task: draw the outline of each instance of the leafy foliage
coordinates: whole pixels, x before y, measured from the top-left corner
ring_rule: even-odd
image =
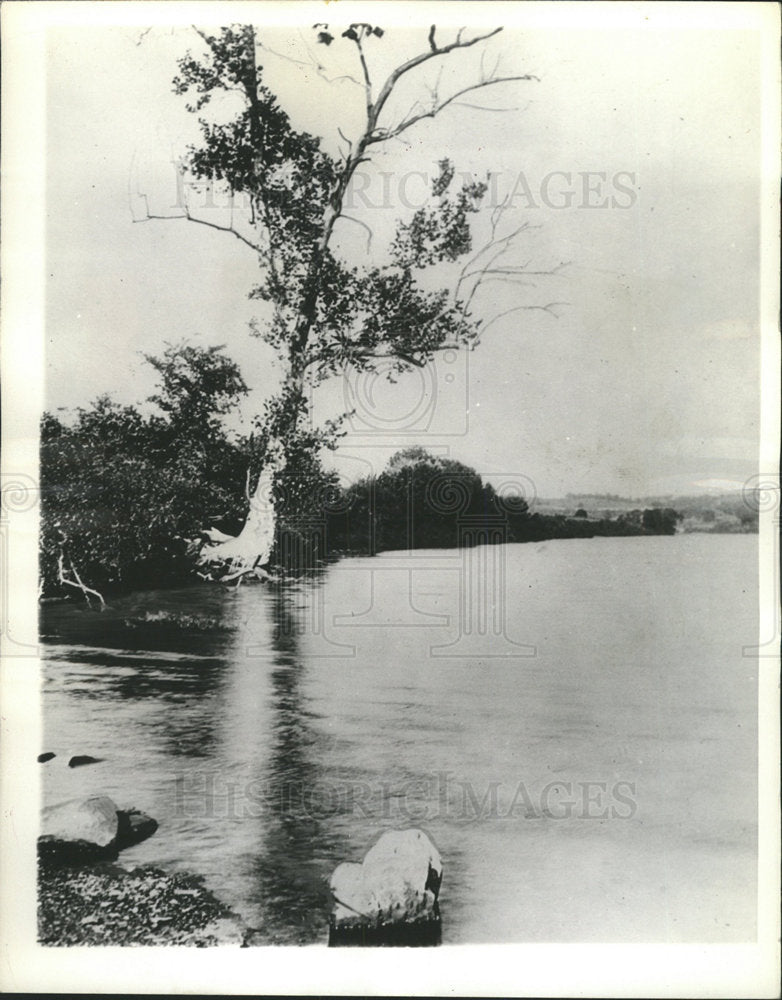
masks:
[[[259,56],[264,51],[253,26],[232,25],[213,35],[198,31],[206,49],[199,59],[189,53],[181,59],[173,90],[179,95],[193,95],[187,109],[199,113],[217,92],[239,92],[243,106],[229,121],[199,119],[203,142],[190,150],[186,170],[192,178],[225,184],[232,193],[244,195],[249,206],[248,222],[262,275],[249,295],[270,305],[272,314],[252,330],[275,350],[285,373],[280,393],[266,414],[266,431],[277,435],[291,456],[302,448],[301,427],[309,420],[307,388],[348,369],[376,370],[381,360],[389,377],[427,363],[439,349],[477,344],[480,325],[471,315],[466,301],[448,283],[439,289],[423,276],[442,262],[453,263],[470,252],[472,245],[469,217],[478,210],[487,185],[470,180],[453,192],[454,165],[444,158],[432,187],[431,203],[399,222],[385,263],[353,263],[336,257],[331,243],[335,225],[342,218],[345,193],[358,165],[368,160],[370,148],[400,131],[381,122],[386,102],[399,77],[419,63],[481,40],[457,41],[439,49],[430,31],[430,51],[393,71],[374,101],[364,44],[378,44],[384,29],[368,23],[353,23],[337,37],[325,23],[312,25],[319,43],[329,46],[338,41],[354,46],[367,83],[367,126],[339,158],[326,153],[319,138],[296,128],[266,84]],[[311,447],[324,443],[315,437]]]
[[[472,249],[472,242],[468,216],[478,211],[488,186],[485,182],[473,181],[465,182],[455,196],[450,196],[448,192],[454,177],[454,166],[447,158],[439,161],[439,173],[432,183],[432,196],[437,200],[433,206],[424,206],[416,210],[409,222],[400,221],[391,248],[393,258],[403,269],[427,267],[445,261],[454,262]]]
[[[153,398],[165,415],[144,416],[136,407],[119,405],[105,395],[77,413],[75,422],[69,426],[50,413],[44,415],[41,426],[41,472],[42,494],[41,565],[44,592],[55,592],[61,584],[61,566],[72,580],[74,569],[89,586],[107,590],[166,583],[189,572],[188,543],[208,522],[233,527],[247,513],[244,491],[247,454],[240,442],[230,440],[215,416],[230,411],[246,389],[235,365],[216,348],[169,347],[161,358],[148,358],[161,375],[161,391]]]
[[[174,346],[169,344],[162,358],[146,354],[145,358],[161,375],[161,391],[149,398],[176,424],[201,432],[212,433],[218,426],[218,418],[236,407],[241,396],[246,394],[247,388],[237,366],[221,352],[225,349],[225,345],[202,349],[185,344]]]

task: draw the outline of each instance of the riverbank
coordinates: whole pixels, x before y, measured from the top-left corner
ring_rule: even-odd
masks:
[[[223,945],[247,946],[252,932],[238,916],[207,890],[199,876],[182,873],[171,874],[150,866],[126,870],[114,864],[101,864],[88,867],[58,867],[40,864],[38,874],[38,939],[42,946],[71,946],[186,945],[200,947]]]
[[[671,536],[677,533],[671,524],[664,530],[651,529],[619,519],[588,519],[534,514],[524,521],[523,527],[509,528],[505,522],[506,531],[491,535],[491,521],[483,530],[478,523],[473,528],[473,538],[460,539],[455,526],[447,538],[425,536],[414,544],[403,529],[397,534],[388,534],[381,544],[368,535],[357,544],[347,544],[344,536],[335,530],[337,541],[330,545],[324,556],[295,544],[288,533],[286,543],[280,543],[267,567],[270,576],[262,581],[265,585],[299,581],[304,577],[346,558],[365,558],[389,552],[461,548],[488,545],[537,543],[551,541],[602,538]],[[178,573],[171,564],[161,573],[159,567],[125,584],[116,583],[103,588],[100,594],[101,601],[85,593],[75,593],[58,584],[43,589],[38,603],[85,603],[103,611],[107,601],[147,590],[175,590],[201,583],[207,578],[191,566],[180,564]],[[196,630],[210,630],[210,621],[182,614],[180,627]],[[224,581],[217,578],[208,581],[236,588],[247,578],[230,576]],[[145,623],[127,621],[130,627]],[[155,622],[152,612],[145,622]],[[249,577],[250,582],[257,582],[257,578]]]

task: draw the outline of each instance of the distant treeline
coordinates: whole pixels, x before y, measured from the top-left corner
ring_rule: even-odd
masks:
[[[613,518],[588,519],[581,511],[579,516],[533,513],[524,498],[499,496],[492,485],[484,482],[475,470],[456,461],[433,456],[419,446],[397,452],[379,476],[364,479],[344,491],[324,522],[327,545],[331,550],[370,553],[389,550],[450,547],[480,543],[541,541],[546,539],[675,534],[679,515],[673,508],[653,508],[628,512]]]
[[[734,533],[752,533],[758,531],[759,510],[761,506],[759,491],[748,487],[747,489],[697,495],[670,495],[648,498],[641,500],[624,497],[614,494],[567,494],[563,500],[542,500],[538,505],[541,512],[550,513],[582,512],[591,518],[601,519],[615,519],[627,514],[642,515],[641,507],[668,508],[675,509],[681,516],[678,528],[679,532]]]
[[[761,499],[757,490],[748,489],[719,495],[702,497],[677,497],[673,500],[682,516],[680,530],[684,532],[731,533],[757,533],[759,528],[759,512],[761,505]]]

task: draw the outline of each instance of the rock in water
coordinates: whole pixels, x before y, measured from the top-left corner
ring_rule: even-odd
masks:
[[[50,864],[82,864],[94,861],[115,859],[119,851],[143,841],[154,833],[158,826],[157,821],[136,809],[120,810],[108,796],[97,796],[50,807],[44,810],[42,820],[42,832],[38,839],[38,856],[41,861]]]
[[[90,764],[103,762],[103,758],[98,758],[88,755],[75,755],[70,758],[68,762],[68,768],[74,768],[84,766]]]
[[[43,810],[42,834],[70,840],[85,840],[104,847],[115,840],[118,827],[117,808],[114,802],[107,796],[98,796],[63,804]]]
[[[69,863],[117,857],[116,841],[118,830],[117,806],[106,796],[97,796],[91,798],[69,802],[44,809],[42,818],[41,835],[38,840],[39,856],[44,859]]]
[[[144,813],[134,809],[126,810],[118,810],[118,828],[116,844],[119,851],[141,842],[151,836],[158,829],[158,822]]]
[[[442,864],[439,853],[427,836],[421,830],[387,831],[367,853],[362,863],[342,863],[335,870],[329,882],[334,902],[330,919],[329,946],[365,945],[430,945],[440,943],[441,923],[438,898],[442,875]]]

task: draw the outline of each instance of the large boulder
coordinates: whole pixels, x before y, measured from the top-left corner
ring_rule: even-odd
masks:
[[[113,800],[106,796],[95,796],[84,799],[73,800],[43,809],[40,835],[38,839],[38,855],[41,860],[53,864],[76,864],[115,859],[119,851],[145,839],[157,830],[157,821],[136,810],[119,810]]]
[[[441,923],[438,898],[442,877],[442,863],[437,849],[421,830],[386,831],[367,853],[362,863],[343,863],[336,868],[330,880],[333,904],[330,920],[329,946],[360,945],[427,945],[440,943]]]
[[[108,796],[95,796],[86,799],[67,802],[44,809],[42,817],[41,832],[38,843],[39,857],[53,861],[74,862],[115,858],[117,853],[116,843],[118,824],[117,806]]]

